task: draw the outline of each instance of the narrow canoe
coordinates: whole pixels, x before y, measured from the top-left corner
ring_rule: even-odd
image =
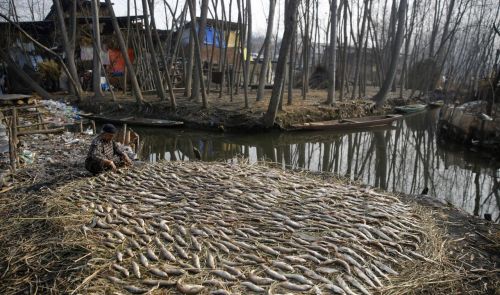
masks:
[[[130,126],[158,127],[166,128],[173,127],[181,127],[184,123],[180,121],[176,121],[159,119],[155,119],[131,116],[127,117],[109,117],[97,115],[89,114],[80,114],[80,116],[93,120],[100,122],[104,122],[122,125],[126,124]]]
[[[399,106],[394,108],[395,110],[396,111],[402,113],[413,113],[425,110],[427,107],[427,105],[421,104],[413,104],[411,105]]]
[[[441,107],[444,105],[444,101],[443,100],[439,100],[437,101],[429,102],[428,105],[430,108],[434,108]]]
[[[403,117],[401,115],[391,114],[393,115],[377,116],[371,116],[367,117],[346,119],[314,122],[298,124],[292,124],[288,130],[290,131],[307,130],[347,130],[365,128],[384,126],[390,125],[395,121]]]

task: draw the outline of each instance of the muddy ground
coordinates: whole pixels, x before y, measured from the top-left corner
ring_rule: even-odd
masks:
[[[119,93],[115,93],[117,98],[114,103],[109,93],[106,97],[98,99],[88,96],[77,102],[78,107],[86,112],[114,116],[128,116],[132,115],[150,118],[176,120],[183,121],[187,127],[196,128],[241,131],[259,131],[264,129],[261,120],[268,107],[271,90],[266,90],[265,99],[261,101],[255,101],[256,95],[255,91],[249,91],[249,108],[244,108],[244,97],[243,92],[233,96],[232,101],[230,95],[223,95],[220,99],[217,93],[208,94],[208,109],[203,109],[201,103],[184,97],[182,92],[175,93],[178,107],[175,111],[171,109],[169,102],[159,100],[155,94],[145,95],[145,103],[138,106],[133,97]],[[292,106],[286,104],[287,95],[284,99],[283,110],[278,113],[276,120],[275,128],[286,128],[291,124],[315,121],[330,120],[342,118],[363,117],[363,116],[381,114],[391,111],[394,105],[404,104],[405,100],[398,99],[399,93],[390,93],[385,107],[380,110],[375,110],[373,102],[366,97],[366,99],[351,101],[339,101],[333,106],[326,105],[326,90],[311,90],[304,101],[299,90],[295,90]],[[61,96],[72,101],[68,96]]]

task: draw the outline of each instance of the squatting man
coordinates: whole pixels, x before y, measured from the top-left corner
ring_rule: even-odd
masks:
[[[102,127],[102,131],[98,136],[93,139],[85,163],[85,168],[92,173],[97,174],[109,170],[117,171],[117,167],[129,166],[133,164],[129,158],[119,147],[113,138],[117,131],[116,127],[111,124],[106,124]]]

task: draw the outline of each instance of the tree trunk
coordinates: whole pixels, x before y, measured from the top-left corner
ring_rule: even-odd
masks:
[[[201,55],[200,48],[200,44],[199,40],[196,35],[195,37],[196,27],[196,21],[191,21],[191,24],[192,28],[191,33],[193,36],[194,41],[195,45],[195,58],[198,68],[202,69]],[[203,74],[200,70],[197,74],[199,75],[201,89],[202,97],[202,103],[204,109],[208,108],[208,104],[204,81],[203,78]],[[190,11],[190,15],[192,20],[196,20],[196,12],[194,8],[194,0],[188,0],[189,9]]]
[[[61,32],[64,50],[65,50],[68,67],[71,75],[76,85],[76,89],[73,91],[80,97],[83,91],[80,83],[76,66],[75,61],[74,47],[71,44],[68,37],[68,32],[66,28],[64,16],[60,0],[53,0],[56,10],[57,14],[57,18]]]
[[[115,15],[111,0],[106,0],[106,4],[108,5],[113,28],[117,37],[121,53],[125,61],[126,67],[129,73],[133,89],[136,97],[136,101],[140,104],[144,102],[144,101],[140,87],[138,83],[136,73],[134,68],[130,60],[125,42]]]
[[[358,47],[356,49],[356,54],[355,61],[356,63],[354,73],[353,90],[351,95],[351,99],[356,99],[356,89],[358,85],[360,77],[361,57],[363,42],[365,31],[368,14],[370,13],[369,8],[369,0],[365,0],[364,3],[365,7],[363,17],[361,29],[361,31],[359,35]],[[358,93],[360,93],[359,87],[358,89]]]
[[[304,17],[304,23],[305,29],[304,27],[303,46],[303,76],[302,95],[304,101],[309,90],[309,75],[310,43],[309,32],[310,18],[309,16],[310,0],[306,0],[305,9],[306,11]]]
[[[148,9],[148,5],[146,0],[142,0],[143,14],[144,18],[144,22],[146,34],[145,39],[146,37],[146,43],[148,48],[151,55],[151,63],[156,89],[157,94],[163,102],[166,98],[165,91],[163,85],[161,75],[158,64],[157,54],[152,40],[152,36],[151,27],[149,21]]]
[[[282,39],[276,70],[273,89],[268,109],[263,119],[264,125],[269,128],[273,126],[276,116],[280,98],[283,88],[287,56],[290,54],[291,42],[293,38],[293,32],[295,24],[297,20],[297,16],[298,0],[288,0],[285,11],[285,28]]]
[[[100,62],[101,44],[100,32],[99,15],[99,5],[98,0],[92,0],[91,4],[92,16],[92,20],[93,36],[94,40],[93,45],[94,50],[93,51],[94,58],[93,59],[93,70],[92,74],[93,80],[93,89],[96,99],[102,96],[101,84],[100,80],[101,76],[101,66]]]
[[[330,29],[330,37],[329,60],[329,64],[328,87],[328,97],[326,103],[332,105],[335,101],[335,82],[336,60],[336,56],[337,24],[337,0],[332,0],[330,7],[331,14]]]
[[[197,34],[198,42],[200,45],[200,51],[205,42],[205,36],[206,32],[205,32],[207,20],[208,6],[208,0],[202,0],[200,9],[201,9],[199,26]],[[201,84],[200,79],[203,79],[203,62],[200,66],[196,62],[194,65],[195,75],[193,75],[193,82],[192,93],[191,98],[199,102],[200,96],[200,86]],[[202,73],[201,75],[195,74],[198,72]],[[201,59],[201,54],[200,57]]]
[[[188,53],[188,59],[187,68],[185,71],[185,96],[189,98],[192,98],[193,78],[193,70],[195,62],[195,45],[194,38],[195,34],[191,33],[190,34]],[[195,12],[194,14],[196,15],[196,1],[195,1],[191,4],[194,6],[193,9]],[[196,25],[196,17],[195,19],[191,19],[191,22],[194,22]],[[190,0],[187,0],[189,6],[189,4]],[[190,31],[192,30],[190,27]]]
[[[247,0],[246,2],[247,10],[247,32],[246,36],[247,40],[246,57],[244,71],[244,88],[245,104],[245,108],[249,107],[248,91],[249,83],[250,76],[249,78],[250,70],[250,61],[252,54],[252,17],[251,0]]]
[[[219,98],[222,98],[222,95],[226,78],[227,58],[227,51],[229,36],[229,30],[227,27],[228,25],[226,20],[226,16],[225,9],[222,9],[222,31],[220,51],[219,58],[219,62],[221,74],[221,82],[219,92]],[[221,0],[221,6],[225,8],[224,0]],[[230,10],[229,12],[229,16],[231,14]],[[222,61],[221,63],[221,59],[222,57]]]
[[[266,78],[268,66],[270,59],[270,48],[273,29],[274,17],[276,2],[276,0],[269,0],[269,12],[268,23],[264,45],[264,57],[259,76],[258,88],[257,93],[257,102],[263,99],[264,88],[266,83]]]
[[[292,39],[291,43],[292,43],[289,56],[288,78],[288,94],[287,105],[292,105],[293,101],[293,94],[295,66],[295,55],[297,48],[296,39],[297,41],[297,23],[295,23],[292,35]]]
[[[407,4],[407,0],[400,0],[398,15],[398,21],[397,30],[392,51],[392,56],[388,72],[382,85],[382,86],[378,92],[373,98],[375,102],[377,107],[381,107],[385,100],[387,94],[396,74],[397,64],[398,64],[399,54],[402,44],[403,40],[404,30],[406,15]]]
[[[159,46],[160,50],[160,57],[163,62],[165,69],[165,73],[168,90],[170,98],[171,107],[174,111],[177,108],[176,101],[175,95],[173,91],[173,86],[171,78],[169,71],[169,65],[166,57],[165,56],[165,52],[162,45],[156,26],[156,25],[153,13],[151,13],[151,17],[152,19],[151,24],[154,31],[154,33],[155,39]],[[153,2],[152,0],[148,0],[148,2],[149,8],[151,12],[154,12],[153,6]]]

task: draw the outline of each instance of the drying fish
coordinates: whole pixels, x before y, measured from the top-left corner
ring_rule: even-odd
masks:
[[[256,292],[260,293],[265,292],[265,289],[254,284],[251,282],[245,281],[240,284],[243,286],[244,286],[250,290],[254,292]]]
[[[147,248],[146,251],[147,258],[149,258],[149,259],[154,261],[158,261],[159,259],[153,251],[149,248]]]
[[[162,268],[164,272],[168,274],[169,275],[173,275],[178,276],[186,274],[186,271],[182,270],[184,269],[168,267],[163,266]]]
[[[140,268],[138,264],[134,261],[132,261],[132,269],[135,276],[139,279],[141,278]]]
[[[179,255],[182,258],[187,260],[188,258],[189,260],[189,257],[187,253],[186,253],[184,249],[177,245],[174,245],[174,247],[176,251]]]
[[[373,263],[379,268],[389,274],[396,275],[398,275],[399,274],[388,266],[377,260],[374,260]]]
[[[149,271],[150,273],[159,277],[166,278],[168,278],[168,274],[165,272],[157,268],[150,268]]]
[[[356,295],[349,287],[345,281],[339,276],[338,277],[337,275],[336,280],[340,287],[344,290],[346,294],[352,295]]]
[[[211,295],[229,295],[232,294],[227,291],[228,290],[221,289],[217,289],[219,290],[214,290],[209,293]]]
[[[216,265],[215,261],[215,257],[210,253],[207,254],[206,262],[207,266],[212,269],[215,269]]]
[[[143,294],[149,292],[149,290],[147,289],[137,287],[132,285],[127,285],[129,286],[124,286],[123,288],[133,294]]]
[[[231,281],[236,281],[237,279],[237,278],[228,272],[223,270],[213,270],[212,273],[224,279]]]
[[[129,277],[129,271],[125,268],[115,263],[111,265],[114,267],[112,268],[114,268],[118,271],[122,273],[125,277]]]
[[[363,282],[364,282],[371,287],[376,287],[374,283],[362,270],[357,267],[354,266],[353,268],[355,273],[359,278],[363,280]]]
[[[226,265],[222,266],[230,273],[236,276],[237,277],[243,277],[244,279],[244,276],[242,272],[237,268],[232,266]]]
[[[307,260],[300,257],[294,256],[284,256],[284,258],[292,263],[306,263],[307,261]]]
[[[371,295],[371,293],[357,280],[355,278],[348,275],[346,275],[345,278],[346,280],[359,290],[364,294],[367,295]]]
[[[264,271],[270,276],[274,279],[278,280],[279,281],[285,281],[288,279],[285,276],[269,268],[264,266]]]
[[[147,268],[149,267],[149,262],[147,258],[141,253],[139,253],[139,258],[142,265]]]
[[[303,284],[301,285],[296,284],[289,282],[283,282],[278,284],[278,286],[279,286],[286,289],[294,291],[307,291],[311,289],[312,287],[312,285]]]
[[[287,279],[291,279],[296,281],[302,284],[309,285],[313,285],[313,282],[303,276],[299,274],[284,274],[284,275]]]
[[[327,284],[323,287],[328,290],[334,293],[335,294],[345,295],[346,293],[343,289],[336,285],[332,284]]]
[[[326,293],[342,294],[367,293],[373,288],[384,287],[388,275],[397,275],[396,269],[406,260],[415,259],[427,260],[418,249],[425,233],[410,206],[404,204],[396,198],[373,190],[327,182],[298,173],[281,171],[271,168],[264,169],[259,165],[243,166],[233,163],[196,163],[172,161],[131,168],[123,173],[108,173],[71,186],[66,190],[70,200],[87,209],[93,223],[82,229],[89,239],[93,239],[103,247],[113,248],[109,283],[118,285],[131,293],[143,293],[162,287],[166,288],[177,287],[176,293],[195,294],[265,293],[277,287],[281,292],[317,294]],[[177,275],[183,280],[172,280]],[[133,278],[129,277],[129,268]]]
[[[178,280],[176,285],[178,290],[183,294],[189,295],[193,294],[197,294],[199,293],[205,289],[205,287],[201,285],[187,284],[182,283],[182,281],[180,280]]]
[[[273,261],[272,266],[274,266],[283,270],[289,271],[292,272],[294,271],[294,268],[288,264],[284,262],[278,261]]]
[[[152,286],[165,287],[169,287],[176,286],[177,282],[176,281],[158,280],[150,279],[146,279],[141,282],[145,285]]]
[[[112,276],[108,276],[107,278],[113,283],[118,284],[125,284],[126,282],[116,277]]]
[[[249,272],[251,273],[248,275],[249,280],[258,285],[269,285],[275,282],[275,280],[268,278],[261,277],[257,275],[256,276],[253,272]]]
[[[118,262],[122,262],[123,260],[123,255],[120,251],[116,251],[116,258]]]

